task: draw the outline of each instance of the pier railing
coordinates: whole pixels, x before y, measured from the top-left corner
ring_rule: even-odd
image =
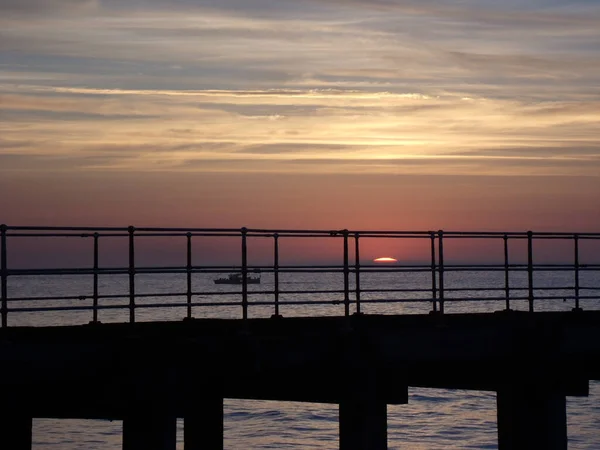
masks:
[[[600,309],[600,233],[524,232],[401,231],[232,229],[218,228],[52,227],[16,226],[0,225],[1,327],[10,326],[13,317],[23,313],[55,313],[66,314],[70,311],[89,312],[90,322],[99,322],[99,312],[103,310],[126,310],[129,323],[141,320],[136,315],[141,309],[172,308],[184,310],[180,318],[203,317],[202,308],[239,307],[237,318],[246,319],[253,308],[269,308],[273,317],[282,317],[282,307],[294,307],[337,306],[338,315],[362,314],[368,305],[417,303],[428,305],[430,313],[445,314],[448,304],[464,302],[492,302],[495,310],[511,310],[516,303],[525,304],[528,311],[534,312],[540,303],[552,301],[568,302],[572,310]],[[409,261],[401,259],[387,263],[373,263],[372,254],[366,260],[362,259],[365,243],[382,240],[419,242],[420,255]],[[11,281],[20,280],[19,287],[41,277],[62,277],[66,276],[88,276],[91,285],[85,293],[55,295],[42,287],[32,294],[30,290],[12,289]],[[284,263],[280,257],[282,241],[301,243],[319,241],[335,241],[335,247],[323,252],[326,263]],[[176,249],[181,254],[180,263],[168,266],[162,265],[160,253],[149,265],[138,261],[137,247],[145,239],[160,239],[159,249]],[[184,290],[138,293],[140,276],[179,274],[185,278]],[[241,275],[238,290],[209,288],[205,283],[200,290],[194,287],[194,277],[200,274],[218,275],[232,272]],[[282,275],[290,277],[311,273],[338,274],[326,284],[317,287],[308,282],[298,289],[282,286]],[[447,276],[458,273],[494,275],[496,282],[481,286],[448,284]],[[126,264],[100,264],[103,243],[119,240],[118,250],[126,249]],[[83,267],[62,267],[62,260],[68,260],[71,240],[83,240],[87,243]],[[40,267],[33,247],[22,242],[35,239],[62,240],[58,250],[47,250]],[[108,276],[126,277],[126,293],[102,293],[100,278]],[[194,243],[198,240],[220,242],[225,238],[238,242],[222,251],[218,245],[195,250]],[[541,272],[560,275],[558,284],[541,286],[535,283],[535,276]],[[372,274],[384,274],[393,281],[396,276],[399,282],[390,286],[377,279],[363,283]],[[250,282],[257,273],[269,275],[269,281],[256,290]],[[253,258],[249,241],[263,240],[259,258]],[[406,274],[419,274],[417,285],[405,286]],[[483,258],[477,248],[488,248],[490,243],[498,251]],[[227,256],[229,251],[237,263],[215,263]],[[200,264],[193,262],[199,251],[204,261]],[[541,256],[537,258],[533,251],[540,244]],[[166,239],[177,239],[177,244],[166,244]],[[469,241],[469,245],[455,245],[460,241]],[[554,247],[559,251],[550,256]],[[117,304],[116,299],[126,300]]]

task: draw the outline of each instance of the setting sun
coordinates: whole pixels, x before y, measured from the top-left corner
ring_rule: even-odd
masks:
[[[396,259],[392,257],[380,257],[375,259],[374,258],[373,262],[380,263],[384,263],[397,262],[397,259]]]

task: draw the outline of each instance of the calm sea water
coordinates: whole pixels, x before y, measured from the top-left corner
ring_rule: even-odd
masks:
[[[497,449],[496,408],[495,393],[463,390],[409,389],[409,404],[388,406],[388,432],[389,448],[428,449]],[[230,449],[333,449],[338,448],[338,413],[336,405],[225,399],[225,448]],[[96,449],[104,450],[121,448],[122,424],[117,421],[66,420],[34,419],[34,448],[54,450]],[[24,277],[9,278],[8,292],[11,298],[54,296],[84,296],[73,300],[33,300],[11,301],[10,307],[91,306],[92,278],[88,276]],[[444,287],[454,289],[482,288],[480,291],[448,291],[445,298],[461,298],[459,302],[446,301],[446,313],[500,310],[504,308],[504,300],[465,301],[474,297],[500,297],[504,292],[483,289],[504,287],[504,273],[455,272],[446,274]],[[160,303],[172,304],[167,308],[138,309],[136,321],[182,320],[186,296],[163,297],[152,294],[184,293],[186,289],[185,275],[137,275],[136,292],[148,296],[138,299],[139,306]],[[600,383],[591,382],[589,397],[569,397],[567,401],[569,449],[600,449]],[[314,301],[343,300],[343,293],[298,294],[290,291],[317,290],[339,290],[343,288],[342,274],[305,273],[297,274],[282,273],[280,277],[281,302],[310,299]],[[432,304],[420,301],[431,297],[429,292],[364,292],[360,297],[376,302],[363,304],[363,312],[373,314],[409,314],[428,313]],[[574,286],[574,275],[569,272],[540,272],[535,274],[536,297],[558,297],[553,300],[536,301],[536,310],[570,310],[574,305],[572,289],[560,289]],[[84,324],[91,320],[91,311],[9,312],[9,326],[30,326]],[[430,273],[371,273],[361,277],[361,289],[428,289],[431,285]],[[214,285],[211,274],[195,274],[193,279],[194,303],[240,301],[239,286]],[[100,299],[101,305],[128,305],[128,277],[105,275],[98,280],[100,295],[120,295],[124,297]],[[281,305],[283,316],[343,315],[343,305],[312,305]],[[193,312],[194,317],[241,317],[241,306],[196,307]],[[273,289],[272,273],[262,273],[262,284],[250,286],[250,302],[273,300],[273,294],[262,293]],[[580,280],[583,295],[600,297],[600,273],[583,271]],[[103,323],[127,321],[128,309],[106,309],[99,312],[99,318]],[[526,273],[511,273],[511,297],[525,296],[526,292],[515,288],[526,287]],[[249,317],[269,317],[273,312],[273,306],[250,305]],[[600,301],[596,299],[581,299],[583,309],[600,309]],[[511,309],[527,310],[526,301],[512,300]],[[416,303],[385,303],[381,301],[397,297]],[[179,448],[183,449],[183,423],[179,421]]]

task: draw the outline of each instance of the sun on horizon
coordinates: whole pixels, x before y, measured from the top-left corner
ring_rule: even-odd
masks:
[[[386,263],[397,262],[397,259],[392,257],[378,257],[373,260],[373,262],[378,263]]]

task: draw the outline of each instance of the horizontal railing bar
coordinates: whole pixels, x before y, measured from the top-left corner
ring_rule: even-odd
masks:
[[[7,270],[9,275],[48,274],[56,274],[69,272],[69,274],[93,274],[94,272],[100,274],[111,274],[129,273],[128,267],[108,267],[106,268],[31,268],[11,269]],[[156,267],[151,266],[147,267],[135,267],[135,273],[187,273],[188,270],[186,266]],[[324,271],[338,272],[344,269],[340,266],[290,266],[284,267],[279,271],[289,271],[293,272],[304,271],[308,273],[315,271],[323,272]],[[195,273],[214,273],[241,272],[241,267],[221,266],[192,266],[189,270]],[[248,273],[262,271],[261,266],[248,266]]]
[[[280,301],[280,305],[310,305],[323,304],[330,305],[328,304],[337,305],[343,305],[344,301],[342,298],[341,300],[337,300],[323,301],[325,300],[317,301],[309,301],[311,300],[304,301],[300,300],[296,301],[291,300],[285,301]],[[425,302],[431,302],[431,299],[426,298],[424,299],[411,299],[410,302],[418,303]],[[356,300],[350,299],[350,304],[356,304]],[[399,300],[396,302],[400,303],[404,302],[403,300]],[[252,305],[256,305],[258,303],[252,302]],[[364,301],[361,297],[361,304]]]
[[[279,305],[323,305],[344,306],[344,299],[336,299],[334,300],[298,300],[278,301]],[[274,302],[264,301],[253,301],[248,303],[253,306],[274,306]],[[350,302],[352,305],[356,302],[352,300]]]
[[[136,238],[141,237],[185,237],[189,235],[196,237],[231,237],[240,238],[241,233],[239,231],[235,233],[229,232],[218,233],[210,232],[206,233],[196,232],[172,232],[174,233],[166,232],[161,233],[153,232],[146,232],[140,231],[136,228],[135,234]]]
[[[94,309],[89,306],[49,306],[47,307],[23,307],[11,308],[10,311],[11,313],[22,312],[32,312],[55,311],[91,311]],[[101,306],[98,306],[98,309],[121,309],[128,308],[128,305],[105,305]]]
[[[55,296],[33,297],[20,297],[8,299],[8,302],[29,301],[71,301],[75,300],[84,301],[94,299],[92,294],[84,296]],[[169,297],[183,297],[187,296],[187,292],[179,292],[175,293],[150,293],[136,294],[134,298]],[[303,291],[278,291],[282,294],[336,294],[343,293],[345,290],[324,290],[316,291],[307,290]],[[213,296],[236,295],[240,295],[242,291],[208,291],[206,292],[192,292],[191,296]],[[125,293],[120,294],[106,294],[97,296],[98,300],[107,299],[114,299],[129,298],[131,294]],[[248,291],[248,295],[272,295],[274,291]]]
[[[241,233],[187,233],[183,232],[171,233],[167,232],[161,233],[142,233],[135,233],[135,237],[186,237],[188,234],[192,236],[203,237],[239,237]],[[82,233],[75,232],[71,233],[7,233],[7,236],[14,237],[81,237],[85,238],[90,237],[94,237],[94,233]],[[128,237],[130,233],[114,232],[109,233],[97,233],[98,237]]]
[[[386,230],[346,230],[342,229],[328,230],[315,230],[285,229],[281,230],[273,229],[262,229],[248,228],[247,231],[249,232],[271,233],[269,234],[277,233],[281,235],[286,233],[303,234],[307,233],[316,234],[325,234],[332,237],[342,235],[346,232],[350,235],[356,234],[357,233],[361,235],[366,234],[380,235],[385,234],[396,235],[400,234],[413,235],[430,235],[432,231],[416,231],[398,230],[394,231]]]
[[[361,289],[361,293],[392,292],[431,292],[431,289],[423,288],[400,288],[396,289],[392,288],[390,289]],[[499,287],[465,288],[461,287],[455,288],[445,288],[443,289],[447,292],[458,291],[478,291],[482,292],[489,291],[505,291],[506,287]],[[574,290],[575,286],[534,286],[534,291],[555,290]],[[523,290],[525,291],[529,289],[528,287],[516,286],[510,286],[510,290],[513,291]],[[600,290],[600,287],[594,286],[587,287],[579,286],[579,290]]]
[[[192,302],[191,301],[190,306],[195,307],[202,307],[206,306],[210,307],[217,306],[241,306],[243,302],[239,301],[237,302],[201,302],[203,303],[196,302]],[[187,306],[186,302],[185,304],[184,302],[183,306]]]
[[[136,310],[142,310],[146,308],[158,308],[165,307],[163,308],[171,307],[180,308],[187,307],[189,303],[185,302],[186,303],[155,303],[145,304],[142,306],[136,304]],[[234,302],[228,301],[230,302],[216,302],[196,303],[192,303],[189,305],[198,307],[207,306],[234,306],[238,307],[242,305],[241,301]],[[124,307],[129,308],[129,304]]]
[[[20,308],[16,308],[9,310],[12,312],[32,312],[55,311],[90,311],[94,308],[85,306],[65,306],[63,307],[42,307]],[[136,309],[168,307],[188,307],[187,303],[173,303],[171,304],[168,303],[164,304],[149,304],[142,307],[136,306]],[[192,304],[192,306],[240,306],[242,302],[224,302],[220,303]],[[126,304],[124,305],[102,305],[97,307],[98,310],[103,309],[103,310],[118,309],[128,309],[130,306]]]
[[[465,297],[455,298],[449,297],[445,298],[445,301],[451,303],[451,302],[480,301],[488,301],[493,300],[498,301],[502,300],[503,301],[507,299],[503,295],[498,297],[472,297]],[[557,300],[557,301],[572,300],[576,298],[573,296],[549,296],[537,297],[536,295],[535,301],[548,301]],[[511,302],[514,301],[528,301],[529,298],[525,296],[518,297],[514,297],[510,297]],[[579,299],[600,299],[600,296],[579,296]]]
[[[100,275],[117,275],[129,272],[127,268],[117,268],[47,268],[25,269],[8,269],[8,275],[86,275],[92,275],[96,273]],[[191,272],[197,274],[221,274],[231,272],[242,272],[238,269],[231,269],[198,267],[187,269],[183,267],[137,267],[134,272],[138,274],[175,274]],[[576,269],[583,270],[595,270],[600,269],[600,264],[580,264],[579,266],[559,265],[532,265],[534,272],[572,271]],[[445,266],[443,270],[458,272],[492,272],[507,270],[504,266],[483,267],[469,266]],[[302,268],[286,268],[278,269],[277,272],[296,273],[343,273],[343,267],[323,267],[318,269]],[[432,271],[430,267],[401,267],[381,269],[365,270],[361,267],[358,271],[369,273],[392,273]],[[273,273],[273,269],[268,270],[264,269],[248,267],[248,274],[259,273]],[[527,269],[527,265],[509,266],[511,272],[521,272]],[[351,273],[356,273],[356,269],[352,267],[348,269]]]
[[[408,299],[404,298],[400,299],[361,299],[361,303],[369,303],[373,304],[380,303],[409,303],[432,302],[432,299]],[[505,297],[474,298],[465,297],[463,298],[445,298],[445,301],[450,304],[454,302],[456,303],[465,302],[495,302],[506,301]],[[575,299],[572,297],[564,297],[540,297],[539,300],[546,301],[563,301],[565,298],[569,300]],[[529,297],[511,297],[510,301],[527,301]],[[600,296],[586,297],[579,296],[580,299],[600,299]]]
[[[378,239],[382,238],[387,239],[430,239],[431,235],[427,232],[423,234],[406,234],[402,233],[394,234],[381,234],[361,233],[349,232],[349,236],[353,237],[357,235],[361,238],[368,239],[366,238],[373,239]],[[337,235],[334,237],[343,236],[343,235]]]
[[[135,227],[136,232],[209,232],[218,233],[222,232],[231,233],[241,233],[242,228],[194,228],[174,227],[170,228],[158,227]],[[246,229],[249,231],[251,229]]]
[[[451,237],[464,236],[485,236],[502,237],[506,235],[508,237],[528,237],[528,231],[497,232],[475,231],[451,231],[443,230],[444,239],[447,236]],[[538,231],[532,231],[532,236],[546,237],[551,236],[564,237],[568,237],[576,235],[579,236],[587,236],[600,237],[600,233],[596,232],[554,232],[550,231],[546,232]]]
[[[463,302],[467,301],[480,302],[492,301],[497,302],[506,300],[506,297],[502,296],[498,296],[494,297],[473,297],[445,298],[445,302],[451,303],[454,302]],[[384,299],[365,299],[361,298],[361,303],[392,303],[401,302],[406,303],[427,301],[431,302],[433,299],[412,299],[408,298],[390,299],[382,298]],[[549,301],[555,300],[558,301],[562,301],[565,299],[571,300],[576,297],[562,296],[547,296],[545,297],[536,297],[536,300]],[[511,297],[510,298],[511,301],[527,301],[529,297],[525,296]],[[592,300],[595,299],[600,299],[600,296],[579,296],[580,299]]]
[[[55,226],[17,226],[7,225],[6,228],[9,232],[10,230],[27,231],[89,231],[93,232],[104,231],[119,231],[123,232],[128,230],[128,227],[91,227]]]
[[[40,275],[110,275],[129,274],[129,269],[124,267],[116,268],[59,268],[11,269],[7,270],[7,276]],[[135,267],[135,274],[182,274],[187,272],[213,274],[232,272],[240,272],[241,268],[226,266],[194,266],[189,269],[183,266],[176,266],[172,267]],[[298,273],[343,273],[343,266],[281,266],[277,272]],[[431,267],[424,266],[397,266],[389,267],[361,266],[359,272],[371,273],[412,272],[431,272]],[[600,269],[600,264],[582,264],[578,266],[565,264],[534,264],[533,269],[538,272],[559,271],[572,271],[576,269],[585,271]],[[485,266],[471,265],[459,265],[445,264],[443,269],[447,272],[456,271],[486,272],[497,271],[505,271],[506,267],[502,265],[489,265]],[[247,270],[251,273],[257,271],[268,273],[275,271],[262,266],[249,266]],[[511,264],[507,267],[513,272],[527,270],[527,264]],[[354,274],[357,270],[352,266],[349,271]]]
[[[443,233],[444,239],[496,239],[494,240],[504,239],[505,233],[494,234],[486,233],[468,233],[452,234],[449,232],[444,231]],[[532,238],[541,239],[573,239],[574,234],[557,235],[540,235],[536,233],[532,233]],[[514,234],[507,234],[507,238],[510,240],[521,240],[528,239],[527,233],[516,233]]]
[[[47,237],[72,237],[85,238],[94,237],[94,233],[7,233],[7,237],[26,237],[30,238]],[[102,234],[98,234],[98,236],[107,237],[125,237],[129,235],[126,233],[104,233]]]
[[[8,303],[15,302],[40,301],[84,301],[93,300],[93,294],[85,295],[63,296],[12,297],[8,299]],[[413,293],[430,292],[432,289],[422,288],[391,288],[389,289],[361,289],[361,293],[390,293],[394,292]],[[342,294],[345,290],[279,290],[279,295],[306,294]],[[466,288],[461,287],[457,288],[445,288],[445,292],[489,292],[504,291],[506,287],[496,287]],[[134,295],[137,298],[168,297],[178,298],[186,296],[188,292],[171,292],[167,293],[143,293]],[[196,297],[209,296],[240,295],[242,291],[208,291],[206,292],[191,292],[191,296]],[[573,286],[534,286],[535,292],[546,291],[571,291],[576,288]],[[128,292],[121,294],[106,294],[97,296],[98,300],[105,299],[112,299],[129,298]],[[274,291],[262,290],[264,291],[248,291],[248,295],[273,295]],[[579,291],[590,290],[596,290],[600,291],[600,287],[594,286],[588,287],[584,286],[580,286]],[[511,291],[527,291],[529,287],[510,287]],[[582,295],[578,298],[584,298]]]
[[[107,238],[126,238],[130,235],[124,232],[84,233],[80,232],[64,233],[52,233],[48,232],[44,233],[15,233],[7,232],[6,237],[29,238],[58,238],[62,237],[67,238],[92,238],[96,233],[98,237]],[[164,232],[160,233],[140,232],[136,231],[135,237],[184,237],[188,236],[199,237],[229,237],[240,238],[241,232],[201,233],[203,232]],[[576,233],[561,235],[540,235],[533,233],[533,239],[548,240],[554,239],[561,240],[572,240],[576,237],[583,240],[595,240],[600,239],[600,235],[591,234],[585,235]],[[431,235],[409,235],[403,234],[393,235],[359,234],[361,238],[417,239],[429,239]],[[276,234],[281,238],[339,238],[343,235],[313,234],[286,234],[281,232]],[[465,235],[443,235],[450,239],[499,239],[504,237],[504,234],[498,235],[481,234]],[[273,234],[262,234],[248,233],[247,237],[273,238]],[[509,235],[511,240],[517,239],[522,240],[528,239],[526,235]]]
[[[392,288],[388,289],[361,289],[361,293],[393,292],[431,292],[431,288],[400,288],[396,289]],[[470,288],[464,287],[451,288],[445,287],[444,292],[465,291],[481,292],[492,291],[505,291],[507,287],[501,286],[503,287],[474,287]],[[562,287],[550,286],[547,287],[543,286],[534,286],[534,291],[553,290],[574,290],[575,286],[566,286]],[[517,287],[510,286],[510,291],[523,290],[528,290],[528,287]],[[588,289],[595,289],[600,290],[598,287],[584,288],[580,286],[579,290]]]
[[[341,289],[336,290],[330,290],[312,291],[308,290],[304,291],[287,291],[279,290],[278,292],[283,295],[284,294],[334,294],[345,292]],[[209,291],[194,293],[191,295],[200,296],[212,296],[235,295],[241,295],[243,291],[239,290],[237,291]],[[247,293],[248,296],[254,295],[272,295],[275,293],[272,291],[254,291],[248,290]]]
[[[99,275],[117,275],[129,273],[127,269],[99,269],[95,270],[91,268],[86,268],[78,269],[73,268],[69,269],[10,269],[6,272],[8,276],[20,276],[43,275],[93,275],[95,272]],[[168,271],[163,273],[169,273]]]
[[[7,225],[6,230],[33,231],[115,231],[127,232],[129,230],[129,226],[119,227],[108,227],[68,226],[22,226]],[[178,227],[168,228],[142,227],[135,227],[134,230],[141,232],[157,232],[161,231],[168,232],[223,232],[240,233],[242,228],[182,228]]]
[[[472,272],[490,272],[505,271],[504,267],[489,267],[485,268],[467,267],[460,267],[444,265],[444,271],[465,272],[471,271]],[[533,265],[533,272],[571,271],[575,270],[575,265],[571,266],[543,266]],[[600,266],[597,264],[583,264],[579,266],[579,270],[597,270]],[[527,271],[527,265],[516,267],[512,266],[511,272]]]
[[[11,308],[11,312],[16,313],[22,312],[81,311],[90,311],[94,308],[87,306],[54,306],[50,307]],[[401,298],[397,299],[361,299],[361,303],[377,304],[390,303],[428,303],[433,302],[431,298],[414,299],[406,298]],[[331,305],[336,306],[343,305],[344,301],[340,300],[316,300],[280,301],[279,305]],[[465,297],[461,298],[447,298],[446,301],[457,303],[462,302],[495,302],[504,301],[506,297],[494,297],[474,298]],[[141,306],[136,304],[136,310],[163,308],[180,308],[187,307],[188,303],[153,303]],[[221,307],[240,306],[242,302],[225,302],[197,303],[195,302],[190,305],[196,307]],[[113,309],[126,309],[130,306],[125,304],[123,305],[99,305],[97,309],[108,310]],[[564,297],[539,297],[535,300],[545,301],[562,300],[568,299],[571,300],[575,297]],[[254,306],[274,306],[274,302],[270,301],[258,301],[254,302],[249,302]],[[529,297],[511,297],[511,301],[527,301]],[[579,299],[600,299],[600,296],[580,296]],[[350,300],[351,305],[357,302]]]
[[[80,300],[84,301],[93,299],[91,296],[86,298],[50,297],[23,297],[10,299],[9,302],[58,301]],[[333,294],[342,293],[345,291],[293,291],[285,292],[281,291],[280,294],[312,294],[316,293],[327,294]],[[181,297],[185,297],[187,293],[177,294],[143,294],[136,297],[145,298],[170,297],[174,298]],[[392,292],[415,293],[427,292],[427,290],[383,290],[379,291],[369,290],[364,293],[388,293]],[[539,299],[550,298],[560,299],[569,298],[577,298],[573,295],[544,296],[543,297],[535,296]],[[496,297],[468,297],[472,299],[488,300],[491,298],[506,299],[505,295]],[[112,296],[104,296],[105,299],[127,298],[129,295],[120,295]],[[578,298],[583,299],[590,299],[597,298],[597,295],[579,295]],[[459,292],[474,291],[471,289],[448,289],[447,291]],[[510,300],[529,299],[525,296],[514,296],[510,295]],[[191,294],[196,297],[209,296],[209,294],[222,294],[213,292],[211,293]],[[561,288],[555,288],[551,289],[535,289],[539,291],[554,290],[568,290]],[[504,289],[486,290],[478,290],[478,292],[487,292],[500,291]],[[111,307],[128,307],[124,304],[122,305],[107,305]],[[446,301],[454,301],[459,298],[447,297]],[[149,304],[140,304],[135,307],[141,308],[145,307]],[[587,290],[600,290],[597,288],[591,288]],[[518,288],[518,290],[527,290],[527,288]],[[93,309],[93,307],[81,306],[85,308]],[[253,292],[252,294],[266,294],[264,293],[257,293]],[[267,292],[267,294],[272,294],[272,292]],[[271,302],[268,304],[275,304]]]
[[[90,311],[94,308],[87,306],[49,306],[47,307],[14,308],[9,311],[14,312],[30,312],[53,311]],[[330,305],[328,304],[338,305],[343,304],[342,300],[320,300],[316,301],[290,301],[282,302],[282,304],[311,305]],[[152,303],[141,306],[136,304],[136,310],[155,308],[187,307],[188,303]],[[201,307],[204,306],[241,306],[242,302],[213,302],[211,303],[192,303],[191,306]],[[123,305],[99,305],[96,309],[128,309],[129,305],[125,304]],[[262,304],[270,306],[274,305],[274,302],[262,302]],[[259,305],[259,302],[252,302],[252,305]]]
[[[298,300],[278,301],[279,305],[337,305],[343,305],[344,301],[342,298],[338,300]],[[249,301],[248,303],[253,306],[273,306],[276,304],[272,301],[264,301],[261,300],[257,301]],[[354,304],[354,301],[349,302]]]
[[[141,233],[187,232],[241,233],[242,229],[249,233],[272,234],[276,233],[280,235],[291,234],[297,234],[302,235],[311,234],[335,236],[345,233],[352,234],[380,236],[385,235],[397,235],[426,236],[437,235],[438,230],[354,230],[350,229],[346,230],[285,229],[239,228],[213,228],[159,227],[135,227],[135,231]],[[15,230],[20,231],[90,231],[94,232],[107,231],[128,232],[128,226],[120,227],[60,226],[24,226],[6,225],[7,231]],[[452,237],[460,236],[527,237],[527,231],[457,231],[443,230],[444,236]],[[570,232],[548,231],[532,231],[532,236],[549,237],[547,236],[567,237],[576,235],[580,237],[600,237],[600,232]]]
[[[336,235],[324,234],[316,233],[318,234],[304,233],[288,233],[284,232],[270,233],[265,233],[250,231],[248,230],[247,237],[263,237],[272,238],[274,234],[277,234],[279,238],[327,238],[334,239],[343,237],[343,235]]]
[[[346,231],[350,235],[359,234],[362,238],[366,235],[380,236],[383,235],[397,235],[420,236],[430,237],[432,234],[438,236],[438,230],[419,231],[413,230],[400,230],[394,231],[390,230],[332,230],[328,231],[322,230],[287,230],[265,229],[254,229],[248,228],[246,232],[277,233],[281,235],[285,233],[295,233],[299,234],[312,233],[320,234],[329,232],[332,236],[341,235]],[[527,231],[510,231],[506,232],[488,231],[449,231],[443,230],[444,237],[449,236],[455,237],[460,236],[471,236],[475,237],[480,236],[501,237],[505,236],[512,237],[527,237]],[[582,236],[595,236],[600,237],[600,233],[584,232],[586,233],[568,232],[538,232],[532,231],[533,236],[557,236],[566,237],[575,235]]]
[[[392,299],[388,298],[378,299],[361,299],[361,303],[371,303],[369,304],[383,303],[387,304],[392,303],[431,303],[433,300],[430,298],[414,299],[406,298]]]
[[[8,303],[14,302],[45,301],[71,301],[75,300],[80,301],[92,300],[93,296],[91,295],[84,296],[50,296],[28,297],[12,297],[8,299]],[[100,298],[100,296],[97,297]]]

